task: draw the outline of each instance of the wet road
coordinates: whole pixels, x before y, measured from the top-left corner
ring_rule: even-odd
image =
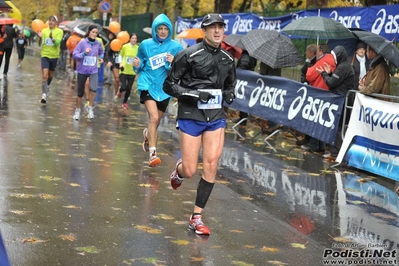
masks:
[[[348,241],[356,246],[374,244],[384,245],[385,250],[399,249],[399,197],[394,191],[398,183],[359,172],[352,168],[340,167],[338,172],[328,167],[331,163],[314,154],[304,153],[296,147],[294,139],[283,133],[276,136],[267,145],[255,127],[248,129],[247,135],[255,137],[240,141],[229,126],[217,182],[204,213],[204,220],[211,230],[210,237],[199,237],[187,228],[187,220],[193,208],[201,166],[195,179],[185,181],[176,192],[170,188],[169,176],[179,155],[177,132],[174,128],[175,108],[171,105],[161,123],[158,148],[162,163],[160,167],[152,168],[147,167],[148,157],[141,149],[142,133],[147,117],[134,92],[131,97],[128,111],[123,110],[120,102],[114,102],[109,87],[99,87],[94,111],[95,119],[90,121],[84,116],[78,121],[72,121],[77,85],[60,71],[52,82],[47,105],[40,104],[41,90],[40,60],[38,56],[27,56],[19,71],[14,52],[7,81],[0,82],[0,229],[12,265],[243,265],[323,265],[323,254],[325,249]]]

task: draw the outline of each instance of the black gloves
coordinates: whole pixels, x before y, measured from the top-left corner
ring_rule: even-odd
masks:
[[[229,91],[223,91],[223,99],[227,104],[231,104],[234,101],[235,97],[234,93],[233,93]]]
[[[211,99],[215,98],[215,96],[210,93],[205,91],[201,91],[199,94],[199,101],[203,102],[201,103],[206,103]]]

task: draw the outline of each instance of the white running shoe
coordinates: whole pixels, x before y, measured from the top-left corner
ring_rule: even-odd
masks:
[[[46,101],[47,96],[44,92],[42,95],[41,103],[46,103],[47,99]]]
[[[93,107],[91,106],[89,106],[88,109],[88,116],[86,116],[90,119],[93,119],[94,117]]]
[[[74,120],[79,120],[80,118],[80,109],[76,108],[75,111],[75,113],[73,117]]]

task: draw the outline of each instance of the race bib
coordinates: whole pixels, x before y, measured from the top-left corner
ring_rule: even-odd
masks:
[[[207,103],[203,103],[200,101],[196,102],[198,103],[197,105],[198,109],[218,109],[222,108],[222,93],[221,89],[200,89],[197,91],[205,91],[211,93],[216,98],[210,99]]]
[[[22,39],[18,39],[18,44],[22,45],[23,43],[24,45],[24,40]]]
[[[96,65],[97,59],[95,56],[85,56],[83,60],[83,65],[86,66],[92,66]]]
[[[166,61],[166,57],[167,53],[163,53],[159,54],[149,58],[152,70],[158,69],[159,68],[165,65]]]
[[[52,38],[46,38],[45,40],[45,44],[48,46],[54,46],[54,44],[51,39]]]
[[[122,57],[119,55],[118,54],[115,58],[115,62],[116,64],[120,64],[122,60]]]
[[[126,57],[126,64],[127,64],[131,65],[134,59],[134,57]]]

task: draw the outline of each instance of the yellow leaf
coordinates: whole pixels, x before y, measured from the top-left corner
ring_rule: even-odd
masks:
[[[279,252],[279,249],[277,248],[275,248],[263,246],[261,249],[261,251],[266,252],[270,252],[274,253]]]
[[[83,254],[86,253],[99,253],[99,250],[94,246],[88,246],[84,247],[76,247],[76,251],[77,250],[83,253]]]
[[[204,258],[202,257],[191,257],[191,261],[194,262],[200,262],[204,260]]]
[[[59,236],[62,240],[66,241],[65,240],[73,241],[72,242],[76,240],[76,238],[71,234],[69,235],[61,235]]]
[[[287,264],[280,261],[267,261],[269,264],[281,266],[283,265],[287,265]]]
[[[151,187],[152,187],[152,185],[147,183],[142,183],[138,185],[142,187],[148,187],[146,188]]]
[[[291,243],[291,246],[295,248],[307,249],[305,248],[307,247],[303,244],[295,243]]]
[[[361,178],[357,180],[357,181],[361,183],[365,183],[370,181],[373,179],[369,178]]]
[[[46,194],[40,194],[40,198],[45,199],[54,199],[58,197],[56,195]]]
[[[20,215],[31,214],[33,213],[30,211],[24,211],[14,210],[9,211],[14,214]]]
[[[215,180],[215,183],[222,184],[227,185],[225,184],[230,184],[230,182],[226,180]]]
[[[49,239],[45,240],[43,240],[35,238],[25,238],[21,240],[23,241],[21,242],[26,243],[38,243],[47,242],[51,241]]]
[[[254,199],[250,197],[252,196],[244,196],[240,197],[241,199],[246,200],[252,200]]]
[[[33,198],[36,196],[32,194],[18,193],[14,193],[10,195],[13,197],[20,198]]]
[[[47,181],[59,181],[60,179],[60,178],[52,176],[39,176],[40,179],[43,179]]]
[[[81,185],[77,183],[69,183],[67,184],[73,187],[80,187]]]
[[[170,241],[178,245],[188,245],[190,242],[186,240],[172,240],[174,241]]]
[[[275,196],[275,193],[271,192],[265,192],[264,194],[267,196]]]
[[[320,174],[318,173],[310,173],[307,175],[312,176],[320,176]]]
[[[249,264],[241,261],[232,261],[233,266],[234,265],[243,266],[255,266],[253,264]]]
[[[345,243],[349,243],[351,241],[349,239],[342,237],[334,237],[333,240],[337,242]]]
[[[136,225],[135,227],[140,230],[144,232],[147,232],[153,234],[160,234],[161,232],[161,230],[159,229],[155,229],[147,226],[141,225]]]
[[[89,161],[100,161],[100,162],[104,161],[104,159],[96,158],[90,158]]]
[[[69,205],[65,206],[61,206],[64,208],[71,209],[82,209],[82,207],[78,207],[74,205]]]
[[[252,249],[256,248],[256,246],[252,245],[244,245],[245,248]]]
[[[245,233],[243,231],[239,230],[230,230],[230,232],[235,233]]]
[[[159,218],[165,220],[174,220],[175,218],[171,216],[164,214],[160,214],[156,216],[153,217]]]
[[[371,213],[372,215],[383,218],[388,219],[394,219],[395,221],[396,217],[395,216],[381,213]]]

